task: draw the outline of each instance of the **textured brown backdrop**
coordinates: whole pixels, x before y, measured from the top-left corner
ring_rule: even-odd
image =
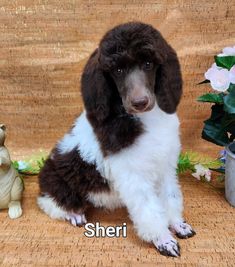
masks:
[[[36,151],[40,148],[48,149],[65,133],[72,123],[76,115],[81,111],[82,107],[79,89],[81,72],[84,65],[89,55],[97,45],[103,34],[112,27],[120,23],[135,20],[150,23],[160,30],[164,36],[177,51],[181,62],[184,81],[184,94],[179,110],[182,126],[182,140],[184,149],[192,149],[198,151],[205,151],[210,154],[216,152],[219,148],[200,140],[200,134],[204,119],[208,116],[210,108],[208,104],[199,104],[195,100],[198,95],[209,90],[209,86],[197,86],[196,84],[203,79],[203,74],[213,62],[213,55],[219,52],[223,47],[235,44],[235,1],[195,1],[191,0],[145,1],[74,1],[52,1],[32,0],[16,1],[0,0],[0,122],[8,125],[8,136],[7,143],[13,155],[29,154],[32,149]]]

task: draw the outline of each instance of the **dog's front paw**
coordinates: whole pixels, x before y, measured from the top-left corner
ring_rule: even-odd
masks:
[[[180,255],[180,247],[177,241],[169,234],[166,235],[166,236],[156,239],[158,240],[153,240],[153,242],[156,247],[162,255],[174,257],[179,257]]]
[[[70,222],[73,226],[78,226],[80,227],[87,223],[87,222],[86,218],[84,214],[68,213],[66,217],[66,220]]]
[[[170,228],[172,231],[172,232],[176,234],[176,236],[182,239],[184,239],[194,236],[196,233],[189,224],[188,224],[184,221],[182,222],[178,222],[170,226]]]

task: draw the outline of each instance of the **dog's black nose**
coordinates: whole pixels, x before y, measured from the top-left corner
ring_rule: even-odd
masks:
[[[136,110],[141,111],[145,110],[149,102],[149,101],[148,97],[143,97],[143,98],[132,100],[131,103],[132,107]]]

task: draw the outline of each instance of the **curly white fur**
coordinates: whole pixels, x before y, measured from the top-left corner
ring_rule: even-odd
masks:
[[[91,126],[86,117],[85,111],[76,121],[75,126],[71,133],[65,135],[58,145],[59,150],[62,154],[70,151],[77,146],[81,157],[87,162],[96,164],[98,170],[110,183],[113,189],[111,194],[103,193],[98,194],[92,193],[87,196],[89,200],[96,206],[103,206],[109,208],[119,207],[124,204],[127,208],[138,234],[143,240],[150,241],[156,241],[170,234],[168,227],[175,224],[183,221],[182,216],[183,205],[181,193],[176,173],[177,162],[180,150],[179,123],[177,115],[173,114],[170,115],[164,112],[156,105],[151,111],[143,113],[137,115],[143,124],[145,132],[137,138],[134,144],[124,149],[117,153],[103,157],[99,144]],[[50,216],[55,218],[57,212],[60,219],[62,214],[65,216],[64,212],[58,212],[58,207],[56,207],[57,211],[53,213],[53,209],[44,209]]]

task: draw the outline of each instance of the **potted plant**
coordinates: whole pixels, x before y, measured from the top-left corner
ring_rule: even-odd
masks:
[[[231,205],[235,206],[235,133],[235,46],[224,48],[222,53],[214,57],[215,63],[209,68],[205,74],[205,80],[199,84],[210,83],[213,92],[207,93],[199,97],[197,101],[213,103],[211,107],[211,117],[204,121],[204,127],[202,131],[202,138],[219,146],[225,146],[226,156],[225,171],[225,192],[226,198]],[[217,171],[224,172],[223,168],[221,168]],[[223,159],[225,159],[225,155],[221,155]]]

